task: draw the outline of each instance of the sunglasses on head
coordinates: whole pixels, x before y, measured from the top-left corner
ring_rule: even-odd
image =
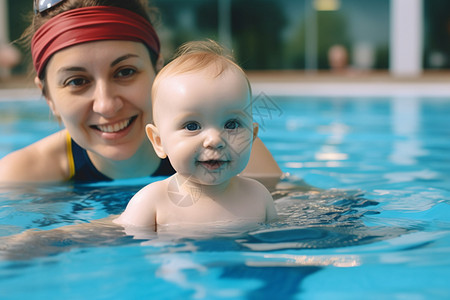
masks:
[[[34,7],[34,14],[41,13],[54,6],[65,0],[35,0],[33,1]]]

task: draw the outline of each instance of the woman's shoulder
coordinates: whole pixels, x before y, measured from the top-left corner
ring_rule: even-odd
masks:
[[[68,163],[66,141],[66,130],[62,130],[38,141],[26,147],[13,152],[7,155],[0,160],[0,182],[31,182],[54,181],[61,181],[67,179],[70,173]]]

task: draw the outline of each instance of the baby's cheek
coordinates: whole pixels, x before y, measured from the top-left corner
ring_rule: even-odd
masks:
[[[246,130],[236,135],[230,135],[227,142],[231,149],[233,153],[240,156],[244,156],[244,159],[247,154],[249,155],[251,148],[253,140],[252,137],[251,132],[250,132]]]
[[[180,170],[188,171],[192,171],[192,168],[195,167],[195,158],[196,156],[195,151],[192,150],[187,147],[177,147],[173,149],[172,148],[170,155],[170,160],[175,169]]]

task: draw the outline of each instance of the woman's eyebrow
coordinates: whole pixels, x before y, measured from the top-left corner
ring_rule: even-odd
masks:
[[[62,67],[64,68],[61,68],[56,72],[60,74],[62,73],[69,72],[85,72],[86,70],[85,68],[81,67]]]
[[[139,57],[138,55],[134,54],[128,54],[124,55],[114,60],[110,65],[112,67],[113,67],[119,63],[127,59],[134,57]]]
[[[81,71],[82,72],[86,71],[86,68],[73,66],[74,67],[64,67],[58,70],[58,73],[71,72],[77,72]],[[116,65],[122,61],[126,60],[133,57],[139,57],[138,55],[134,54],[126,54],[114,60],[110,65],[112,67]]]

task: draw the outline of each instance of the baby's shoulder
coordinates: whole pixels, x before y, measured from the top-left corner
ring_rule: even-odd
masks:
[[[153,182],[147,185],[138,191],[130,200],[125,210],[114,222],[122,225],[145,226],[155,226],[157,212],[160,205],[160,201],[165,197],[166,185],[165,180]]]
[[[277,215],[272,196],[271,194],[264,185],[256,180],[249,178],[238,176],[241,185],[241,189],[240,194],[245,195],[245,199],[247,202],[251,202],[251,205],[254,205],[253,208],[259,207],[264,210],[265,217],[265,221],[271,221],[275,219]]]
[[[254,179],[244,176],[236,176],[235,178],[239,183],[241,185],[256,186],[260,186],[264,187],[265,186],[258,181]]]
[[[166,192],[167,190],[167,179],[164,180],[161,180],[150,183],[145,186],[138,191],[133,198],[146,198],[149,196],[153,196],[150,198],[155,198],[155,195],[158,195]]]
[[[255,204],[262,204],[265,209],[265,221],[272,221],[276,219],[277,215],[272,195],[264,185],[256,180],[249,178],[238,176],[240,179],[242,184],[248,187],[242,190],[242,191],[246,193],[246,197],[247,201],[252,198]],[[252,197],[248,197],[248,195],[252,195]]]
[[[257,193],[261,195],[270,195],[270,193],[264,185],[258,181],[254,179],[242,176],[236,176],[236,180],[238,181],[239,189],[246,192]]]

